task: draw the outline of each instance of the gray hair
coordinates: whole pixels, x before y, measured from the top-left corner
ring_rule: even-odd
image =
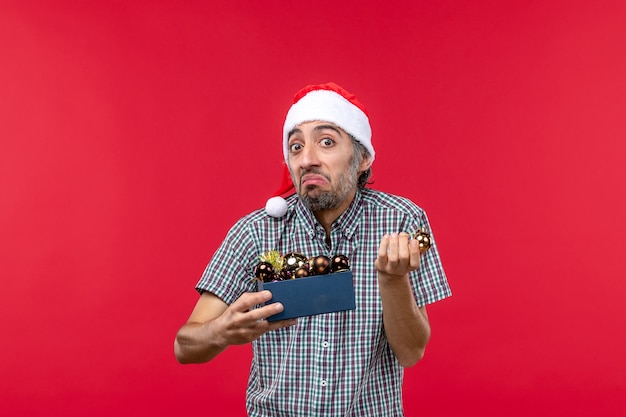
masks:
[[[358,171],[360,165],[364,158],[371,156],[369,152],[365,146],[360,143],[354,136],[348,134],[353,144],[353,157],[351,163],[351,167],[354,172]],[[365,188],[367,184],[368,184],[372,174],[371,165],[367,170],[363,171],[359,176],[357,180],[357,184],[359,188]]]

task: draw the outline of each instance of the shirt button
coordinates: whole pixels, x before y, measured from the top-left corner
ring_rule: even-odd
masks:
[[[322,347],[325,348],[327,348],[329,346],[329,342],[325,341],[322,342]]]
[[[327,382],[326,380],[322,380],[321,379],[320,384],[322,387],[326,387],[327,386]]]

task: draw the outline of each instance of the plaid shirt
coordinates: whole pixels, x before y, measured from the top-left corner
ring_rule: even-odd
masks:
[[[383,329],[382,306],[374,263],[382,236],[387,233],[416,231],[420,226],[430,230],[425,212],[407,199],[370,189],[361,189],[348,209],[333,223],[330,233],[331,246],[326,245],[325,230],[296,196],[288,197],[289,209],[285,216],[278,219],[270,217],[262,210],[258,210],[239,220],[232,228],[204,272],[197,286],[198,291],[210,291],[231,305],[244,292],[257,291],[252,269],[258,264],[260,253],[274,249],[281,253],[296,252],[308,256],[345,254],[349,258],[355,286],[356,310],[299,318],[294,326],[269,332],[253,342],[253,357],[247,392],[247,408],[250,416],[403,416],[402,389],[403,369],[392,352]],[[409,274],[416,303],[422,307],[451,295],[433,238],[432,247],[422,255],[420,269]]]

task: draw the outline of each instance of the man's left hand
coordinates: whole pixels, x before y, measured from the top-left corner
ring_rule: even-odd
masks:
[[[384,276],[395,277],[393,276],[401,277],[419,268],[420,262],[420,252],[417,240],[410,238],[409,234],[404,233],[395,233],[383,236],[379,245],[378,256],[375,262],[375,266],[379,273],[379,277]]]

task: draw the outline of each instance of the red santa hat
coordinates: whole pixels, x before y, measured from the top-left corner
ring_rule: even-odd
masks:
[[[285,163],[288,164],[288,141],[289,133],[297,126],[303,123],[313,121],[324,121],[333,123],[352,136],[364,146],[370,154],[372,163],[375,157],[375,153],[371,140],[372,132],[366,109],[355,96],[333,82],[325,84],[317,85],[310,85],[300,90],[294,97],[294,101],[287,114],[283,129],[283,150]],[[287,204],[281,196],[294,193],[294,188],[287,165],[285,165],[281,186],[268,201],[266,205],[266,212],[273,217],[283,217],[287,210]]]

